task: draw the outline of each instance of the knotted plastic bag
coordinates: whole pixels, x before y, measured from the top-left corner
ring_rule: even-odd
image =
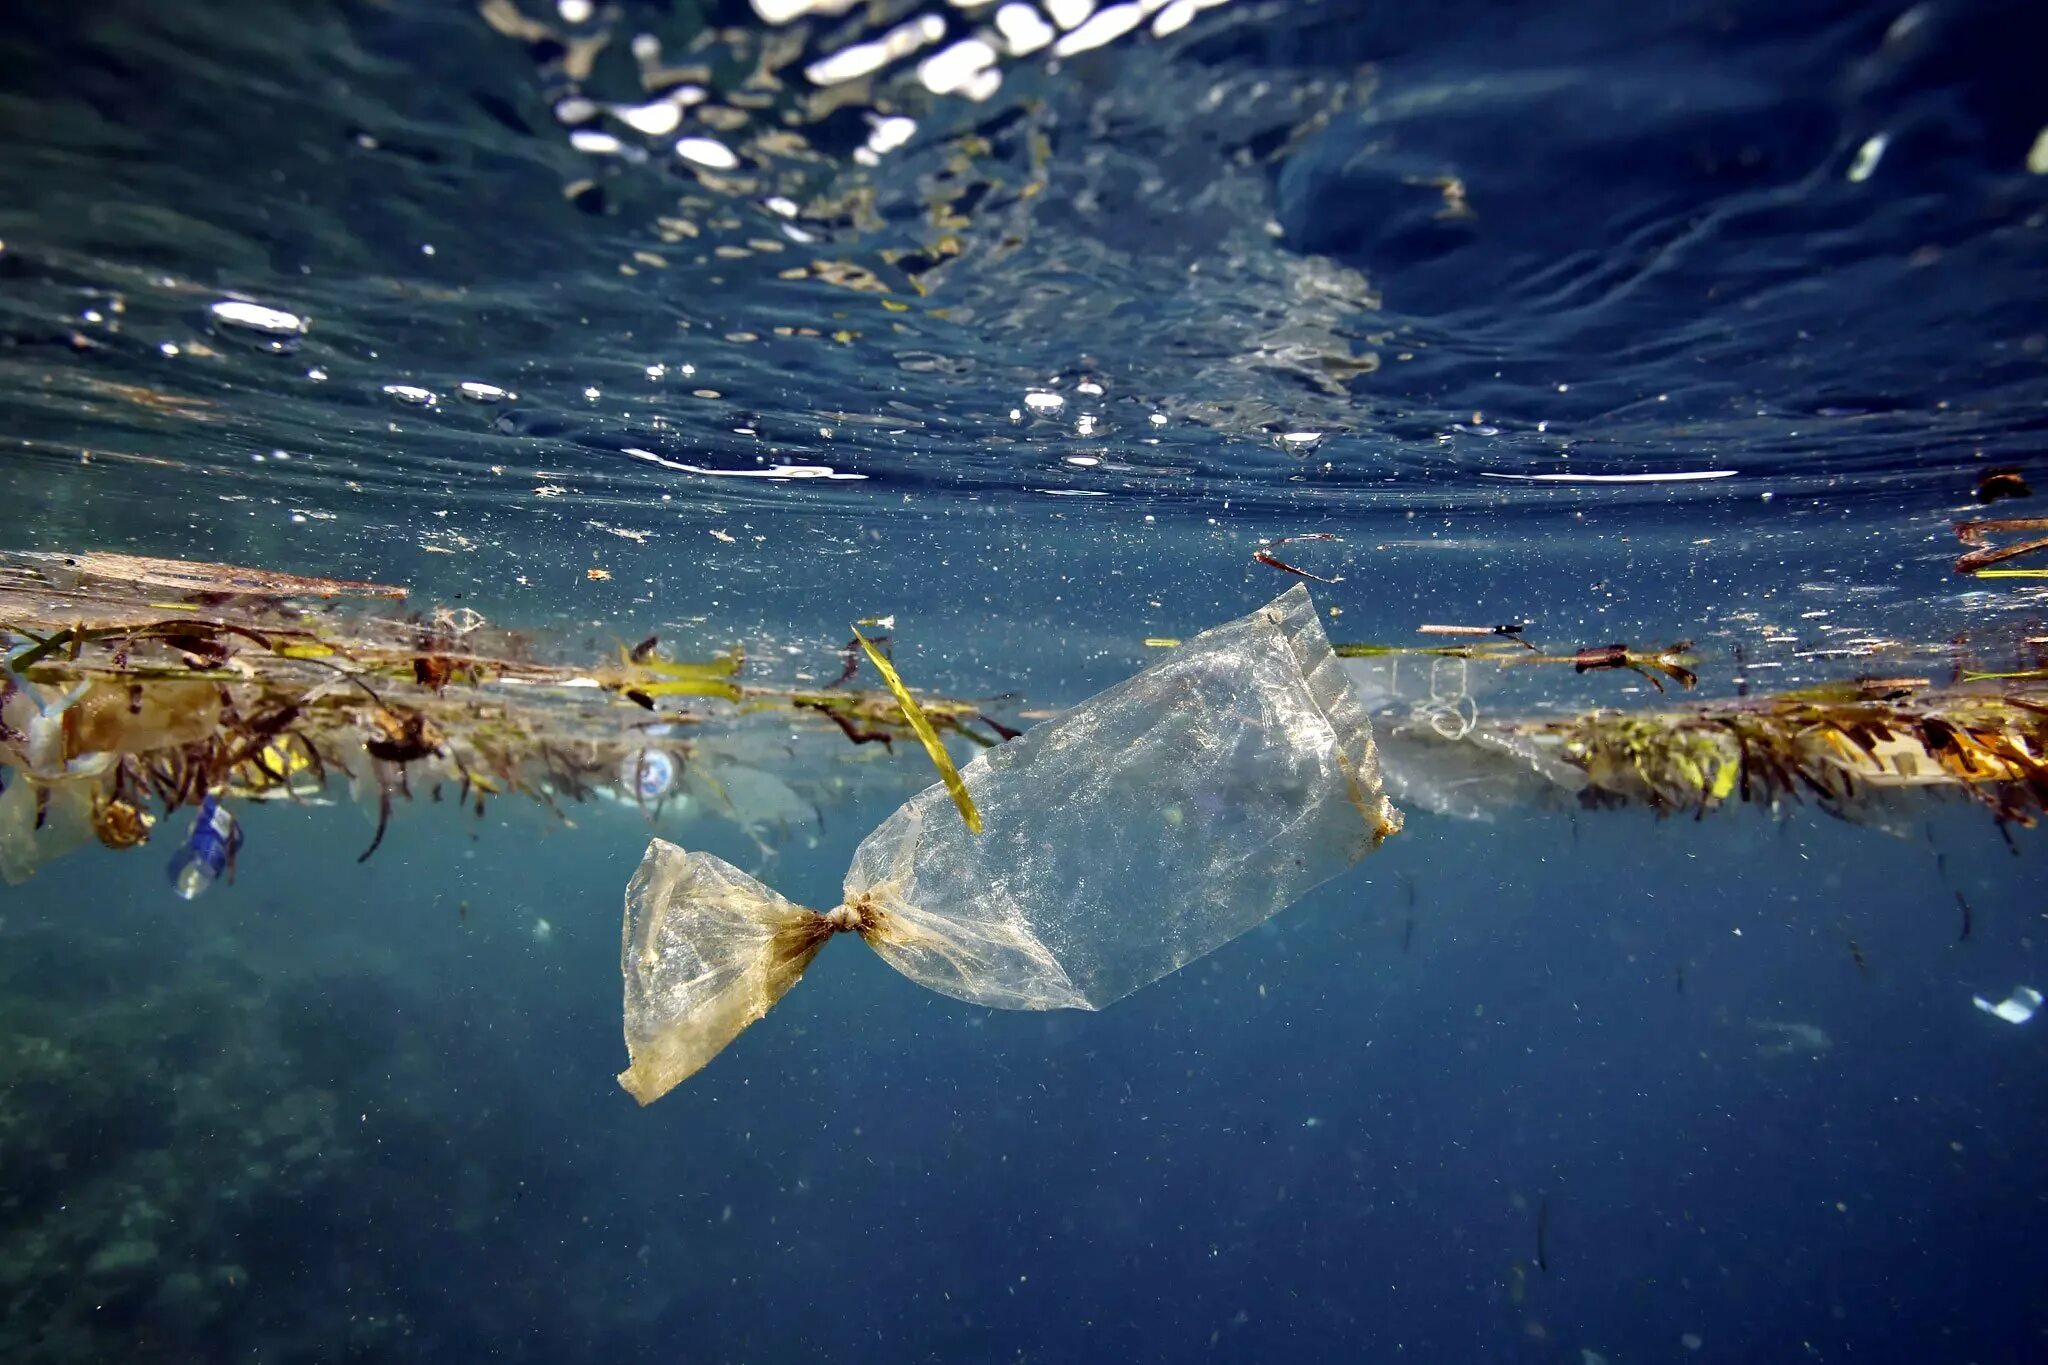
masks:
[[[855,931],[901,973],[935,990],[980,1005],[1012,1009],[1100,1008],[1192,961],[1269,918],[1309,890],[1345,870],[1401,826],[1383,791],[1371,727],[1322,631],[1306,589],[1297,586],[1259,611],[1199,635],[1146,669],[1008,743],[980,754],[960,772],[985,828],[972,834],[941,785],[909,800],[858,846],[839,906],[824,914],[796,905],[722,860],[654,839],[627,890],[623,951],[626,1037],[631,1064],[618,1080],[644,1105],[705,1064],[795,983],[830,936]]]

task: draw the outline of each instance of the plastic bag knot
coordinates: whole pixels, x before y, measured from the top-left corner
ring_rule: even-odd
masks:
[[[850,903],[844,903],[820,915],[833,933],[852,932],[865,933],[877,926],[880,918],[879,912],[868,897],[863,896]]]

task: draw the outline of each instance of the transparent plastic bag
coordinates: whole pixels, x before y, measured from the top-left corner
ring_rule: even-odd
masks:
[[[1200,635],[1145,670],[968,764],[960,773],[983,819],[984,833],[970,833],[942,785],[908,801],[858,846],[838,908],[823,914],[795,905],[721,860],[654,840],[628,889],[623,954],[626,1035],[632,1064],[619,1081],[646,1104],[702,1066],[796,982],[829,936],[856,931],[897,970],[934,990],[985,1006],[1020,1009],[1101,1008],[1251,929],[1354,863],[1401,826],[1382,789],[1372,730],[1326,641],[1306,590],[1298,586],[1261,610]]]

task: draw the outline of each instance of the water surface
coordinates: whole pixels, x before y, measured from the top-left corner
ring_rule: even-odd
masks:
[[[2038,667],[2040,587],[1956,576],[1954,521],[1980,515],[1979,480],[2010,465],[2037,482],[2048,347],[2048,105],[2034,76],[2044,25],[2022,4],[1455,5],[1421,15],[1349,3],[1146,6],[1133,31],[1066,56],[1015,54],[993,6],[493,3],[43,6],[0,40],[0,295],[1,549],[127,551],[399,583],[583,658],[656,633],[683,658],[742,643],[761,669],[832,674],[853,619],[893,615],[898,660],[920,685],[1039,713],[1070,704],[1296,581],[1252,558],[1261,545],[1308,572],[1334,639],[1410,642],[1422,622],[1519,623],[1548,649],[1695,642],[1703,696],[1956,666]],[[468,819],[418,801],[359,868],[373,826],[349,806],[253,809],[237,881],[186,907],[162,883],[169,846],[78,853],[1,899],[0,1281],[17,1359],[1145,1359],[2030,1359],[2043,1348],[2041,1022],[2013,1028],[1970,1003],[2036,984],[2039,834],[1938,804],[1885,831],[1803,809],[1670,820],[1542,802],[1477,823],[1419,811],[1384,852],[1258,931],[1103,1014],[990,1014],[923,993],[848,944],[701,1077],[644,1113],[617,1090],[617,913],[648,823],[616,803]],[[661,828],[827,906],[855,842],[930,772],[900,745],[773,852],[724,820]],[[1652,705],[1644,679],[1556,670],[1479,678],[1487,710]],[[954,46],[986,29],[1002,53],[943,94]],[[829,79],[852,47],[922,43],[866,77]]]

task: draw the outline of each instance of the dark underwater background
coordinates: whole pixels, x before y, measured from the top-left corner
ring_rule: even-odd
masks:
[[[594,657],[655,632],[684,658],[729,646],[833,670],[850,620],[890,613],[912,683],[1043,714],[1138,670],[1151,637],[1182,637],[1250,610],[1297,580],[1251,558],[1265,541],[1306,570],[1333,638],[1406,640],[1420,621],[1517,621],[1558,647],[1695,642],[1703,694],[1726,696],[1760,635],[1779,651],[1769,686],[2039,652],[2042,588],[1956,577],[1953,528],[1990,469],[2048,478],[2048,112],[2039,6],[1990,3],[1223,4],[1065,58],[1004,56],[987,100],[933,94],[907,59],[823,98],[804,65],[930,17],[933,49],[993,24],[994,6],[879,3],[791,19],[747,3],[26,3],[0,30],[0,547],[117,550],[392,582]],[[251,808],[234,882],[180,903],[163,876],[178,830],[138,851],[83,850],[0,894],[0,1348],[17,1361],[1853,1361],[2023,1362],[2048,1357],[2047,1034],[1972,1006],[2042,982],[2043,837],[1959,800],[1864,824],[1802,806],[1674,817],[1537,802],[1474,821],[1414,810],[1401,837],[1264,926],[1102,1013],[991,1013],[922,991],[849,938],[706,1071],[644,1111],[618,1089],[620,895],[650,833],[720,854],[805,904],[831,906],[855,844],[931,774],[904,744],[766,839],[726,821],[630,808],[402,805],[369,862],[374,813],[340,804]],[[1529,681],[1513,703],[1570,708],[1655,702],[1638,678],[1575,674]],[[224,300],[289,311],[289,337],[223,321]],[[678,129],[650,135],[642,110],[688,85]],[[713,174],[669,145],[695,134],[733,149]],[[903,146],[861,158],[888,119],[916,123]]]

